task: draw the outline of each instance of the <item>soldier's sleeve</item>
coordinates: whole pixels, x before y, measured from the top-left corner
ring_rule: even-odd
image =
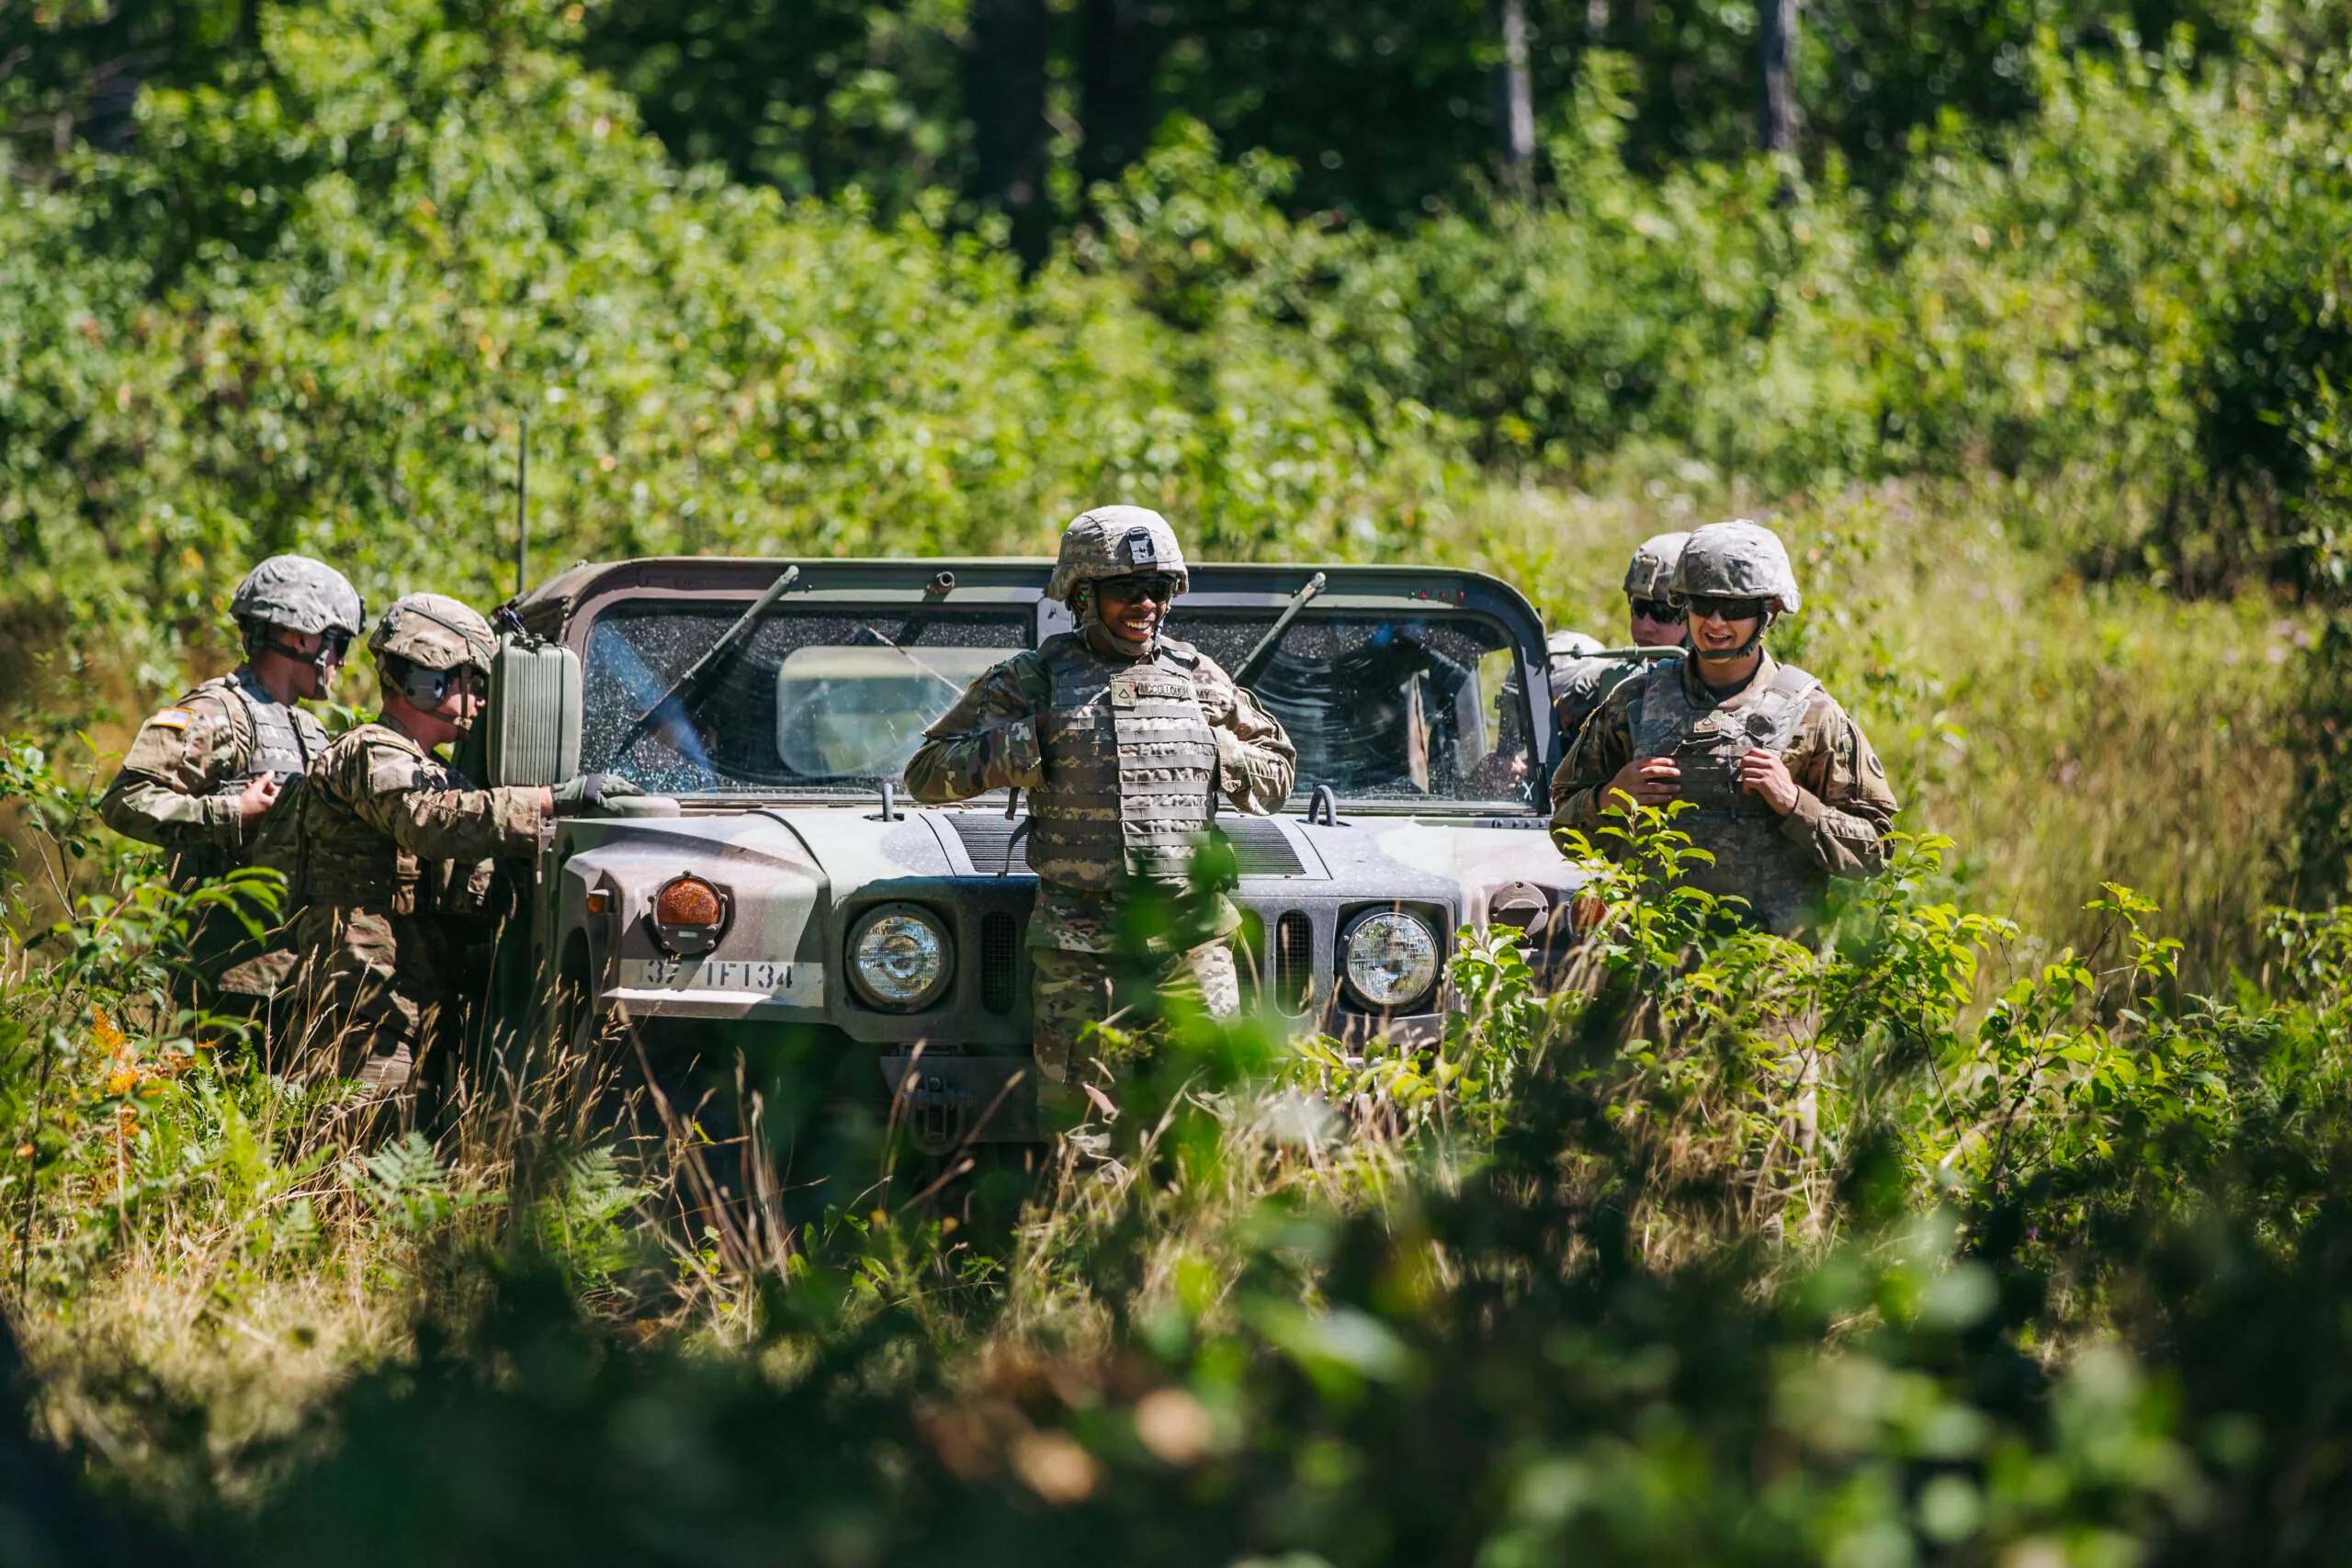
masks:
[[[1899,807],[1881,761],[1855,722],[1824,694],[1811,705],[1789,759],[1801,791],[1797,805],[1782,821],[1781,832],[1808,850],[1831,875],[1851,879],[1866,878],[1883,871],[1886,862],[1885,840]]]
[[[398,745],[372,743],[367,747],[364,785],[352,798],[355,813],[419,859],[469,862],[497,858],[526,858],[537,852],[542,814],[537,788],[435,789],[414,755]]]
[[[1254,815],[1272,815],[1287,801],[1296,775],[1296,750],[1279,720],[1250,692],[1237,686],[1224,670],[1204,653],[1193,674],[1194,686],[1212,728],[1219,756],[1219,792],[1238,810]]]
[[[1042,678],[1042,671],[1033,671],[1034,655],[1024,654],[990,669],[971,685],[957,702],[925,731],[926,739],[906,767],[906,783],[910,795],[920,803],[941,804],[971,797],[997,788],[1035,787],[1043,784],[1042,753],[1035,726],[1035,703],[1031,690]]]
[[[1586,722],[1566,756],[1552,776],[1552,835],[1566,853],[1569,849],[1566,836],[1570,831],[1584,833],[1589,840],[1599,829],[1605,804],[1600,793],[1632,758],[1632,739],[1628,705],[1634,682],[1620,683]]]
[[[97,807],[100,817],[115,831],[139,841],[175,850],[212,846],[234,849],[243,842],[243,825],[236,795],[224,792],[234,760],[228,717],[214,698],[196,695],[156,713],[142,725]]]

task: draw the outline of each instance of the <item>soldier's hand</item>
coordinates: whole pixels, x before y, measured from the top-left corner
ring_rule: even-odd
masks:
[[[592,773],[580,775],[553,787],[551,794],[553,815],[560,817],[574,816],[601,809],[607,802],[627,797],[642,795],[645,792],[626,777],[615,773]]]
[[[261,773],[249,780],[238,796],[238,807],[241,824],[248,830],[271,809],[278,797],[282,786],[274,773]]]
[[[1745,754],[1739,762],[1739,778],[1742,790],[1758,795],[1776,814],[1785,817],[1794,809],[1800,798],[1800,788],[1779,752],[1757,748]]]
[[[1680,770],[1670,757],[1635,758],[1620,770],[1604,793],[1602,806],[1605,810],[1619,795],[1629,796],[1641,806],[1656,808],[1669,803],[1679,795]]]

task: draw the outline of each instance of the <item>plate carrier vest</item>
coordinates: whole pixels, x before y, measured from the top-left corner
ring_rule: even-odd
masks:
[[[1047,687],[1036,713],[1046,784],[1032,792],[1027,861],[1041,878],[1088,891],[1113,892],[1130,877],[1179,882],[1187,874],[1194,848],[1208,825],[1218,764],[1215,738],[1192,682],[1200,656],[1189,644],[1161,637],[1151,658],[1132,661],[1104,658],[1075,633],[1048,637],[1037,652]]]
[[[1670,825],[1715,858],[1712,865],[1690,864],[1684,872],[1684,884],[1715,895],[1747,899],[1747,919],[1777,934],[1790,934],[1816,914],[1828,882],[1827,873],[1804,848],[1783,835],[1783,818],[1738,784],[1738,761],[1749,750],[1786,750],[1820,682],[1802,670],[1782,664],[1764,691],[1750,687],[1718,706],[1697,708],[1685,688],[1682,660],[1662,660],[1639,678],[1627,712],[1634,757],[1670,757],[1680,768],[1679,798],[1697,807],[1673,815]]]

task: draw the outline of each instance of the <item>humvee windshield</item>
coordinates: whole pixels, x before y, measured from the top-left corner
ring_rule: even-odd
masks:
[[[864,615],[776,608],[728,660],[720,674],[683,714],[673,702],[619,755],[628,728],[742,614],[741,603],[654,600],[619,603],[590,627],[584,656],[583,768],[621,773],[659,794],[861,794],[899,779],[923,732],[984,670],[1033,642],[1035,616],[1026,607],[912,608]],[[1533,801],[1530,713],[1510,635],[1500,623],[1472,612],[1441,611],[1408,617],[1309,611],[1292,624],[1251,684],[1299,748],[1295,802],[1327,784],[1343,801],[1522,808]],[[1237,671],[1275,619],[1274,609],[1186,609],[1182,600],[1169,629]]]
[[[1310,610],[1290,625],[1250,685],[1260,699],[1283,724],[1298,750],[1295,795],[1302,801],[1320,784],[1344,800],[1526,805],[1533,798],[1530,711],[1519,672],[1517,646],[1500,623],[1470,612],[1447,612],[1409,617],[1340,613],[1318,615]],[[1168,626],[1171,634],[1193,643],[1228,671],[1238,670],[1275,619],[1275,611],[1188,610],[1181,598]]]
[[[620,756],[616,751],[633,722],[709,649],[743,611],[741,604],[652,601],[617,604],[599,616],[588,632],[583,666],[582,767],[619,773],[656,793],[865,793],[900,777],[924,730],[986,669],[1028,645],[1035,616],[1025,609],[978,611],[902,610],[863,615],[774,609],[727,660],[719,675],[683,714],[673,702]]]

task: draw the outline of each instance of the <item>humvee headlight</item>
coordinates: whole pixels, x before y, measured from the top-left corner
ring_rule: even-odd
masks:
[[[1424,919],[1402,910],[1381,910],[1359,919],[1350,930],[1343,943],[1343,972],[1348,989],[1363,1006],[1387,1011],[1413,1002],[1430,988],[1439,972],[1439,943],[1434,932]]]
[[[663,885],[654,897],[650,925],[657,944],[672,954],[684,957],[698,956],[716,949],[731,912],[731,899],[724,889],[698,876],[686,873]]]
[[[909,1012],[929,1006],[945,990],[953,973],[953,945],[947,931],[933,916],[913,905],[882,905],[865,913],[854,924],[849,936],[849,974],[855,989],[866,1003],[886,1011]]]

